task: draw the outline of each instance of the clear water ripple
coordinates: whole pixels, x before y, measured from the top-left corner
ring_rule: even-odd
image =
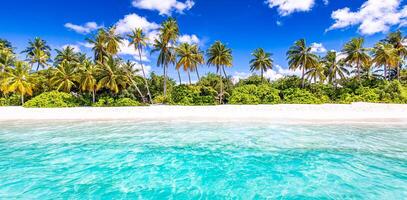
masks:
[[[407,199],[407,125],[342,124],[306,125],[254,123],[203,123],[111,121],[89,122],[60,121],[56,122],[0,122],[0,199],[250,199]]]

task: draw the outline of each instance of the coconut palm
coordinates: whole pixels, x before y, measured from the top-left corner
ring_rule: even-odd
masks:
[[[14,63],[16,59],[14,54],[11,49],[7,48],[3,47],[5,48],[0,47],[0,74],[2,71],[3,73],[5,69],[10,66]]]
[[[105,30],[106,34],[106,51],[108,54],[113,56],[117,54],[120,50],[120,44],[121,44],[123,39],[120,35],[116,33],[116,26],[113,26],[106,31]]]
[[[82,91],[86,91],[92,93],[92,101],[94,104],[96,100],[95,95],[96,97],[97,85],[97,71],[98,73],[97,65],[93,64],[90,60],[86,60],[81,63],[79,70],[80,70],[79,84]]]
[[[177,23],[175,19],[173,18],[168,18],[167,20],[163,22],[160,28],[160,34],[158,39],[155,39],[152,52],[159,52],[159,55],[157,61],[157,66],[162,66],[164,71],[164,85],[163,83],[164,90],[163,88],[164,97],[166,97],[167,93],[167,79],[168,65],[175,62],[174,49],[174,45],[179,35],[179,28]]]
[[[359,37],[360,38],[354,38],[350,41],[344,45],[342,52],[342,53],[346,55],[344,59],[345,63],[346,63],[351,66],[355,67],[358,80],[360,80],[360,78],[361,68],[369,64],[370,56],[369,58],[368,51],[369,49],[363,47],[364,41],[364,39]]]
[[[323,58],[322,62],[327,70],[327,72],[326,76],[328,80],[328,82],[332,84],[333,83],[336,87],[337,85],[337,80],[339,79],[343,79],[348,75],[350,74],[346,67],[345,66],[343,60],[338,59],[337,54],[335,51],[329,51],[325,57]]]
[[[76,64],[68,62],[69,61],[63,61],[55,68],[51,82],[53,86],[55,86],[58,91],[62,91],[67,93],[71,92],[72,87],[75,87],[77,82],[78,82],[78,75],[76,69]]]
[[[305,74],[308,80],[313,81],[315,83],[319,82],[323,82],[326,78],[325,73],[325,69],[323,63],[319,62],[318,63],[310,68],[309,69]]]
[[[92,49],[94,53],[94,58],[95,62],[104,62],[104,59],[107,55],[107,49],[106,45],[107,41],[106,37],[107,34],[105,30],[103,29],[99,29],[96,35],[92,38],[88,38],[86,39],[88,43],[92,46]]]
[[[143,103],[147,102],[144,96],[140,90],[138,86],[136,81],[134,79],[137,73],[139,73],[139,68],[138,70],[135,66],[135,63],[130,61],[127,61],[127,62],[123,64],[123,71],[129,82],[129,83],[133,85],[138,93],[142,99]]]
[[[120,90],[120,89],[125,88],[129,81],[127,77],[121,67],[121,61],[118,59],[111,56],[107,56],[102,60],[105,62],[100,62],[100,61],[97,63],[99,67],[98,68],[99,80],[97,86],[97,90],[104,88],[108,89],[113,93],[117,94]]]
[[[250,61],[250,69],[252,72],[255,71],[260,71],[262,82],[264,79],[263,73],[268,70],[270,69],[271,70],[273,66],[273,59],[271,58],[272,54],[270,53],[265,52],[264,49],[260,48],[257,48],[251,55],[255,57]]]
[[[130,41],[129,46],[133,45],[136,50],[138,51],[139,57],[139,61],[141,68],[145,85],[149,99],[150,103],[153,103],[152,97],[150,91],[149,86],[145,72],[143,63],[142,59],[142,55],[143,47],[145,47],[147,44],[148,39],[143,32],[144,31],[140,28],[137,28],[131,32],[133,33],[128,35],[128,36],[130,39]]]
[[[176,64],[176,69],[178,70],[182,67],[185,72],[187,72],[189,80],[189,84],[192,84],[191,79],[190,72],[195,69],[199,62],[200,62],[199,58],[200,59],[199,55],[197,55],[193,48],[194,45],[193,45],[186,43],[181,43],[176,49],[176,55],[178,58],[178,60]]]
[[[398,31],[390,33],[389,33],[384,41],[392,45],[396,49],[398,57],[400,58],[400,62],[397,66],[396,69],[397,75],[397,77],[400,81],[400,70],[403,64],[403,62],[407,57],[407,46],[405,42],[407,39],[407,38],[403,36],[401,31],[399,29]]]
[[[36,71],[38,71],[39,67],[45,67],[50,60],[51,50],[51,49],[46,43],[46,41],[38,37],[33,40],[35,41],[29,41],[29,46],[21,53],[26,53],[27,55],[27,59],[31,65],[37,64]]]
[[[54,60],[55,64],[57,65],[64,61],[71,62],[75,62],[75,63],[79,62],[79,56],[77,52],[76,53],[74,47],[68,46],[67,46],[60,50],[56,49],[57,54]]]
[[[31,68],[26,63],[21,61],[16,61],[14,67],[9,67],[5,70],[4,74],[4,78],[1,80],[0,85],[0,89],[6,94],[11,92],[15,92],[21,96],[21,104],[24,104],[24,99],[25,95],[27,95],[31,96],[33,93],[34,82],[33,78],[30,74],[30,70]]]
[[[191,66],[191,71],[195,71],[197,75],[198,81],[200,80],[199,70],[198,69],[199,65],[204,64],[205,64],[204,56],[204,52],[201,50],[197,44],[193,44],[195,45],[192,45],[192,51],[196,58],[196,65]]]
[[[395,49],[393,45],[388,43],[378,42],[375,46],[372,51],[373,57],[372,61],[377,67],[379,66],[383,66],[384,72],[384,78],[386,79],[388,78],[387,74],[388,68],[397,68],[399,63],[400,63],[400,58],[397,53],[397,49]]]
[[[306,86],[305,85],[305,71],[309,69],[314,68],[318,63],[318,57],[314,54],[311,51],[311,47],[306,46],[306,42],[305,39],[301,39],[297,41],[296,41],[292,47],[291,46],[287,53],[287,58],[289,62],[289,69],[294,70],[301,69],[302,71],[302,87]]]
[[[232,54],[232,50],[228,48],[223,44],[219,41],[216,41],[208,50],[207,55],[208,57],[207,64],[211,66],[211,65],[216,67],[217,73],[219,73],[220,81],[220,86],[219,101],[222,105],[223,99],[223,88],[222,71],[225,65],[226,66],[232,66],[232,61],[233,59]]]

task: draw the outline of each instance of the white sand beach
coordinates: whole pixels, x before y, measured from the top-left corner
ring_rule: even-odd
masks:
[[[316,105],[233,105],[211,106],[172,106],[156,105],[144,107],[117,107],[113,108],[101,107],[54,108],[34,108],[12,107],[0,107],[0,121],[21,120],[141,120],[164,121],[188,120],[189,121],[251,121],[274,122],[330,122],[378,122],[407,123],[407,105],[388,104],[354,103],[349,105],[330,104]]]

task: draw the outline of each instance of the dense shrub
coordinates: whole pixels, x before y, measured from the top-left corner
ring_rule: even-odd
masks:
[[[323,99],[321,99],[316,96],[307,90],[306,89],[292,88],[291,89],[287,89],[283,91],[282,90],[284,104],[285,103],[292,104],[318,104],[325,103],[329,98],[326,96],[323,97]]]
[[[134,106],[140,106],[141,104],[139,102],[129,98],[121,98],[116,100],[110,97],[102,97],[95,103],[91,106],[98,107],[117,107]]]
[[[20,96],[15,94],[13,95],[12,95],[8,97],[6,97],[0,98],[0,106],[17,106],[21,105],[21,103]]]
[[[278,90],[272,88],[270,84],[263,84],[258,86],[251,84],[249,85],[245,85],[238,87],[234,89],[230,98],[229,101],[232,104],[275,104],[280,102],[280,98]]]
[[[114,106],[120,107],[125,106],[140,106],[141,104],[139,102],[129,98],[123,98],[116,100],[114,104]]]
[[[52,91],[50,92],[46,92],[39,95],[28,101],[24,104],[24,107],[39,108],[48,108],[67,107],[72,107],[79,106],[79,104],[77,98],[71,94],[56,91]]]
[[[213,88],[204,86],[183,85],[179,85],[179,86],[174,87],[171,95],[173,104],[182,105],[214,105],[216,102],[216,97],[217,93]]]

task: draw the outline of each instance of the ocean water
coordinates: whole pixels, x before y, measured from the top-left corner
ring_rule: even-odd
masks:
[[[192,122],[157,122],[111,121],[89,122],[67,121],[52,122],[42,121],[0,123],[0,199],[388,199],[407,199],[407,125],[383,124],[281,124],[236,122],[224,123]]]

